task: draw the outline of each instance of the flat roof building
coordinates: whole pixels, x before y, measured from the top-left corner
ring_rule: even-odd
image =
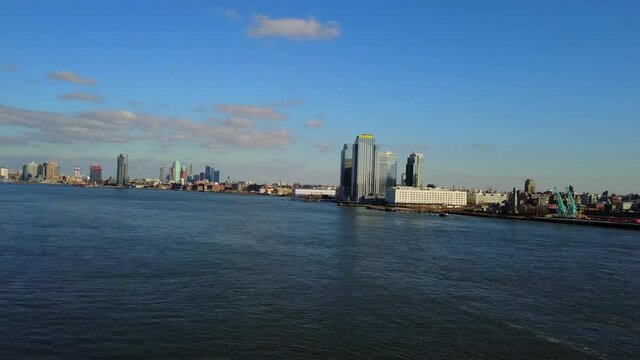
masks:
[[[418,188],[406,186],[399,186],[387,190],[386,195],[386,199],[389,204],[400,205],[435,205],[458,206],[467,206],[467,192],[465,191],[450,190],[439,188]]]

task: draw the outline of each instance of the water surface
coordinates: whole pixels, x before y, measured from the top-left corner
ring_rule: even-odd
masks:
[[[636,358],[640,352],[640,233],[632,230],[454,216],[444,218],[339,207],[329,203],[303,203],[281,198],[205,193],[34,185],[0,184],[0,358],[322,358],[488,359],[539,358]]]

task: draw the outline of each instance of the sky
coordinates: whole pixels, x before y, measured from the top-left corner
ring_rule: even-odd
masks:
[[[221,170],[222,179],[338,184],[341,147],[362,133],[372,133],[383,150],[396,151],[400,169],[411,152],[425,153],[425,182],[450,187],[509,189],[523,186],[525,178],[535,178],[539,191],[573,184],[577,192],[640,192],[639,140],[640,124],[640,1],[203,1],[4,1],[0,2],[0,166],[17,168],[28,162],[60,161],[62,173],[71,173],[75,164],[86,174],[91,163],[101,163],[104,176],[114,176],[117,154],[128,153],[130,174],[135,177],[158,177],[158,168],[177,160],[199,171],[207,164]]]

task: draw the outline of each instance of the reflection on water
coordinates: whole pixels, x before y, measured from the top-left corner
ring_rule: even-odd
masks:
[[[635,231],[473,218],[454,216],[446,218],[345,208],[326,203],[304,203],[271,197],[161,191],[98,189],[0,184],[0,357],[199,357],[250,357],[509,358],[631,358],[640,351],[637,300],[640,296],[640,248]]]

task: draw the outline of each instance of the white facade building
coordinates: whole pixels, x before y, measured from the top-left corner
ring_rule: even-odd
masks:
[[[293,191],[293,195],[294,197],[317,196],[335,197],[336,195],[336,189],[311,189],[295,188]]]
[[[0,179],[3,180],[7,180],[9,177],[9,170],[8,168],[0,167]]]
[[[507,194],[496,193],[472,192],[467,192],[467,204],[477,206],[487,204],[499,204],[507,200]]]
[[[450,190],[439,188],[419,188],[403,186],[399,186],[387,190],[386,197],[387,202],[391,204],[403,204],[428,205],[467,206],[467,192],[463,191]]]

